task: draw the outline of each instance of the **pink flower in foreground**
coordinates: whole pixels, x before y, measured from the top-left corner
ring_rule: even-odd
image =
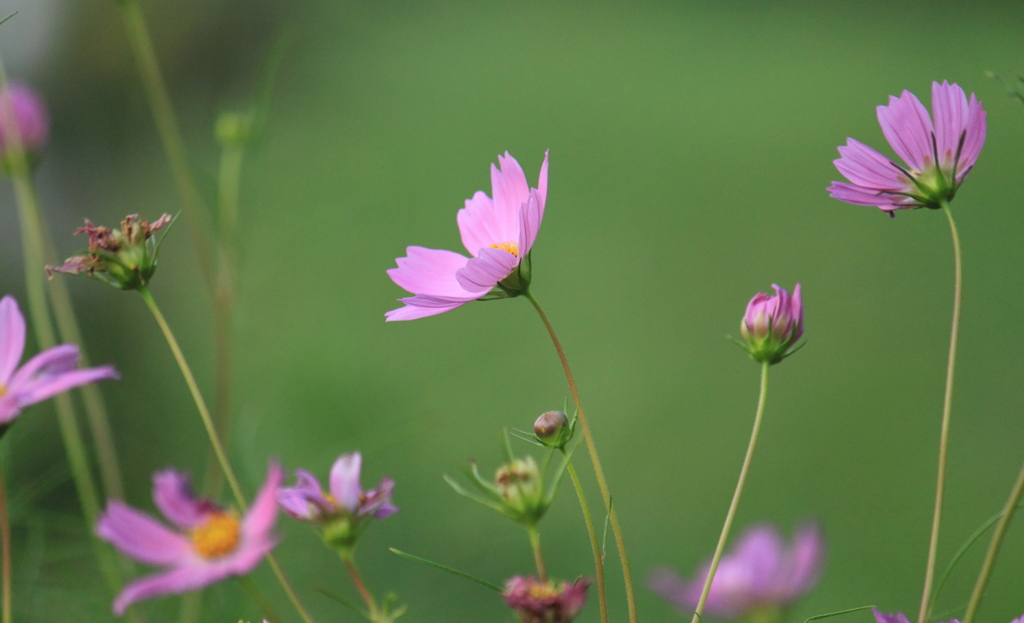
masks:
[[[276,493],[282,478],[282,471],[276,463],[271,463],[265,483],[246,514],[240,518],[236,513],[222,509],[210,500],[196,498],[186,476],[172,469],[154,473],[153,499],[158,509],[177,528],[172,530],[151,516],[135,509],[118,500],[110,500],[96,527],[97,535],[128,556],[144,564],[166,567],[162,571],[137,579],[126,586],[113,602],[113,612],[120,617],[131,604],[156,596],[181,593],[198,589],[232,576],[240,576],[250,573],[278,542],[271,532],[277,517]]]
[[[890,95],[889,105],[877,107],[878,120],[891,147],[906,164],[902,165],[855,139],[848,138],[846,147],[838,147],[841,157],[834,161],[837,168],[850,182],[835,182],[828,188],[833,198],[857,205],[875,206],[894,215],[893,210],[925,207],[936,209],[952,199],[974,165],[985,141],[986,127],[985,112],[973,93],[968,100],[960,86],[945,82],[932,84],[932,110],[934,122],[921,102],[906,89],[899,98]]]
[[[76,387],[101,380],[120,378],[115,369],[110,366],[78,369],[79,355],[78,347],[71,344],[56,346],[40,353],[18,368],[24,350],[26,337],[26,326],[24,318],[14,298],[5,295],[0,301],[0,427],[7,425],[17,417],[24,408]]]
[[[796,343],[803,334],[803,322],[804,314],[799,283],[796,283],[792,297],[785,289],[773,284],[774,296],[763,293],[756,294],[749,303],[741,324],[741,332],[747,343],[745,348],[755,360],[765,363],[776,364],[794,352]]]
[[[538,188],[530,188],[523,170],[515,159],[507,153],[498,157],[500,169],[492,164],[491,173],[493,199],[480,190],[465,202],[465,207],[458,212],[457,219],[463,243],[470,257],[451,251],[412,246],[406,249],[407,256],[396,259],[399,267],[387,270],[392,281],[415,296],[398,299],[405,306],[385,313],[387,321],[410,320],[440,314],[492,293],[498,297],[516,296],[525,292],[529,286],[530,270],[529,254],[540,227],[544,212],[547,191],[548,163],[547,152],[540,170]]]
[[[45,147],[49,133],[49,121],[45,105],[42,100],[33,90],[19,84],[10,84],[4,91],[0,92],[0,160],[5,160],[11,141],[10,134],[7,130],[12,128],[11,118],[7,115],[12,114],[22,146],[29,157],[33,157]]]
[[[541,582],[533,576],[527,577],[515,576],[507,582],[502,594],[507,604],[517,612],[522,623],[570,623],[580,612],[586,603],[586,591],[590,583],[587,579],[581,579],[572,584],[565,583]]]
[[[330,492],[324,491],[316,477],[307,471],[299,469],[295,472],[297,482],[294,487],[283,487],[277,491],[277,501],[288,514],[298,519],[315,523],[320,526],[326,543],[343,554],[350,554],[371,519],[384,519],[399,511],[390,501],[395,482],[384,476],[378,486],[367,491],[361,490],[361,453],[355,452],[339,457],[332,467],[330,475]]]
[[[791,603],[811,589],[817,582],[824,555],[824,542],[816,526],[808,524],[796,532],[791,546],[787,547],[775,526],[765,524],[748,528],[733,548],[721,559],[706,602],[704,613],[709,617],[723,619],[741,618],[755,611],[770,611],[777,610]],[[673,570],[666,568],[655,570],[649,581],[650,588],[678,608],[683,614],[691,614],[697,606],[710,566],[709,560],[691,580],[684,580]]]

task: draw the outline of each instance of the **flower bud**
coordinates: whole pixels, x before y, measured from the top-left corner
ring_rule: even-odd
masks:
[[[535,460],[529,455],[523,459],[515,459],[511,462],[498,468],[495,478],[495,484],[507,507],[510,511],[527,519],[534,518],[538,520],[545,510],[547,506],[544,496],[543,480]]]
[[[755,360],[764,363],[775,364],[794,352],[793,347],[803,333],[803,310],[800,289],[800,284],[796,284],[792,297],[785,289],[773,284],[774,296],[759,292],[749,303],[744,317],[741,323],[741,332],[747,343],[744,347]]]
[[[49,135],[49,118],[43,101],[34,91],[22,85],[10,84],[4,91],[0,92],[0,162],[6,170],[9,166],[9,155],[13,140],[12,133],[16,132],[20,143],[30,163],[35,161],[45,146]]]
[[[140,289],[148,283],[156,269],[159,244],[154,238],[154,233],[170,224],[173,218],[167,213],[152,223],[142,219],[136,214],[127,216],[121,223],[120,231],[94,225],[86,219],[85,226],[76,230],[75,234],[86,233],[90,239],[87,253],[69,257],[61,267],[46,266],[46,270],[51,279],[54,272],[80,274],[97,279],[124,290]]]
[[[541,442],[550,447],[557,448],[561,448],[565,446],[572,437],[573,432],[569,424],[567,416],[562,411],[549,411],[544,413],[535,421],[534,428],[534,432],[536,436]]]

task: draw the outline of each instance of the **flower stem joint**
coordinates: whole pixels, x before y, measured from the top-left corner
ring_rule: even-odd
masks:
[[[800,348],[795,344],[803,334],[803,310],[799,282],[795,287],[792,297],[785,289],[773,284],[774,296],[762,293],[756,294],[749,303],[741,325],[741,332],[746,342],[740,344],[754,359],[762,363],[777,364]]]
[[[165,214],[151,223],[134,214],[126,217],[121,223],[120,230],[95,225],[86,219],[85,226],[76,230],[75,234],[86,233],[90,241],[87,251],[69,258],[59,267],[46,266],[47,273],[51,279],[54,272],[82,275],[102,281],[123,290],[140,290],[148,284],[156,269],[159,249],[167,231],[157,240],[154,234],[161,229],[169,229],[173,219],[171,215]]]

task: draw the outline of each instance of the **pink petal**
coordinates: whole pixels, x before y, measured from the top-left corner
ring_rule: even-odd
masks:
[[[941,167],[947,170],[951,168],[956,157],[962,132],[966,129],[968,105],[966,96],[962,88],[955,84],[950,85],[945,80],[941,85],[935,81],[932,85],[932,109],[934,120],[935,136]]]
[[[837,148],[842,157],[834,161],[835,166],[844,176],[859,187],[875,190],[890,190],[905,191],[913,188],[913,184],[895,167],[887,157],[870,147],[852,138],[848,138],[847,145]]]
[[[468,299],[473,297],[461,287],[455,275],[457,271],[465,266],[468,258],[452,251],[438,250],[415,246],[411,246],[406,249],[407,257],[396,258],[397,268],[390,269],[386,272],[396,284],[411,293]]]
[[[675,606],[680,612],[688,613],[697,605],[687,597],[688,584],[676,571],[666,567],[661,567],[653,570],[649,576],[648,583],[650,589]]]
[[[22,407],[37,403],[74,388],[101,380],[120,379],[119,375],[115,369],[109,366],[103,366],[70,371],[51,376],[44,376],[33,379],[18,387],[19,402]]]
[[[463,243],[470,255],[476,257],[480,249],[489,247],[493,244],[510,241],[502,238],[503,233],[498,224],[500,220],[495,211],[494,201],[482,191],[477,191],[472,198],[465,201],[465,207],[458,212],[457,221]]]
[[[794,599],[806,592],[817,582],[825,556],[825,545],[820,531],[816,524],[809,524],[800,528],[795,535],[791,553],[794,560],[794,569],[791,583],[789,599]]]
[[[890,96],[890,105],[877,107],[877,115],[884,135],[894,150],[906,163],[919,172],[925,170],[933,152],[931,143],[932,123],[924,106],[911,92],[904,90],[900,98]]]
[[[26,333],[25,321],[14,298],[8,295],[0,299],[0,385],[6,385],[21,359],[24,350]]]
[[[193,553],[191,543],[185,536],[171,530],[149,515],[135,509],[118,500],[110,500],[106,510],[99,519],[95,529],[98,536],[107,541],[124,554],[143,563],[153,565],[167,565],[180,563],[191,557]]]
[[[549,150],[547,150],[540,170],[537,190],[538,190],[541,215],[542,215],[546,205],[546,201],[548,184],[548,160]]]
[[[129,606],[137,602],[161,595],[179,594],[200,588],[216,582],[223,577],[213,577],[201,570],[189,567],[180,567],[167,572],[147,575],[128,584],[116,598],[113,604],[113,612],[118,616],[122,616]]]
[[[901,206],[903,205],[893,203],[895,197],[887,194],[872,190],[865,189],[856,185],[843,182],[834,182],[828,189],[831,197],[846,202],[858,205],[873,206],[885,210],[915,207],[912,205]]]
[[[162,470],[153,474],[153,495],[154,503],[164,516],[179,527],[186,529],[195,527],[204,521],[210,512],[215,512],[220,510],[209,502],[196,497],[191,486],[189,477],[172,469]]]
[[[965,142],[961,154],[961,160],[958,169],[958,178],[960,173],[966,174],[975,163],[985,142],[986,134],[986,114],[981,103],[976,99],[975,95],[971,94],[968,106]]]
[[[454,309],[468,302],[468,300],[456,301],[423,295],[398,299],[406,306],[385,312],[386,321],[397,321],[412,320],[440,314]],[[482,291],[470,301],[485,295]]]
[[[334,498],[346,509],[351,512],[357,510],[362,492],[360,485],[361,455],[358,451],[343,455],[336,460],[332,467],[330,475],[330,490]]]
[[[74,370],[77,366],[79,358],[79,352],[77,346],[70,344],[62,344],[39,353],[33,357],[18,370],[9,381],[8,388],[24,387],[33,381],[33,377],[57,375]]]
[[[501,249],[486,248],[481,250],[479,257],[470,259],[465,267],[456,273],[456,277],[463,289],[479,293],[477,298],[484,295],[512,272],[519,262],[519,258],[505,250]]]
[[[492,191],[495,209],[494,216],[493,231],[500,238],[494,242],[504,242],[519,241],[519,214],[522,205],[528,201],[530,190],[524,172],[516,160],[506,151],[504,155],[498,155],[500,169],[492,164],[491,169]]]
[[[519,258],[525,257],[531,250],[539,230],[543,216],[543,209],[538,190],[532,190],[530,196],[529,201],[523,205],[520,216]]]
[[[268,468],[268,474],[263,486],[252,503],[242,521],[242,529],[246,539],[259,540],[267,540],[277,518],[277,492],[283,477],[283,472],[278,462],[272,462]]]
[[[309,521],[319,517],[322,513],[333,510],[333,505],[324,497],[321,485],[314,475],[304,470],[295,469],[296,483],[295,487],[280,487],[277,492],[277,500],[280,506],[289,514],[296,518]]]

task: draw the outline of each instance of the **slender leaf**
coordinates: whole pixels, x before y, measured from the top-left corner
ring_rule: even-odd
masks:
[[[814,616],[807,618],[803,623],[808,623],[811,621],[822,619],[863,610],[875,608],[875,605],[867,605],[833,612]]]
[[[454,575],[470,580],[497,592],[501,593],[503,589],[496,585],[466,573],[426,559],[410,554],[401,551],[394,548],[388,548],[391,552],[397,555],[426,564],[445,571]]]

